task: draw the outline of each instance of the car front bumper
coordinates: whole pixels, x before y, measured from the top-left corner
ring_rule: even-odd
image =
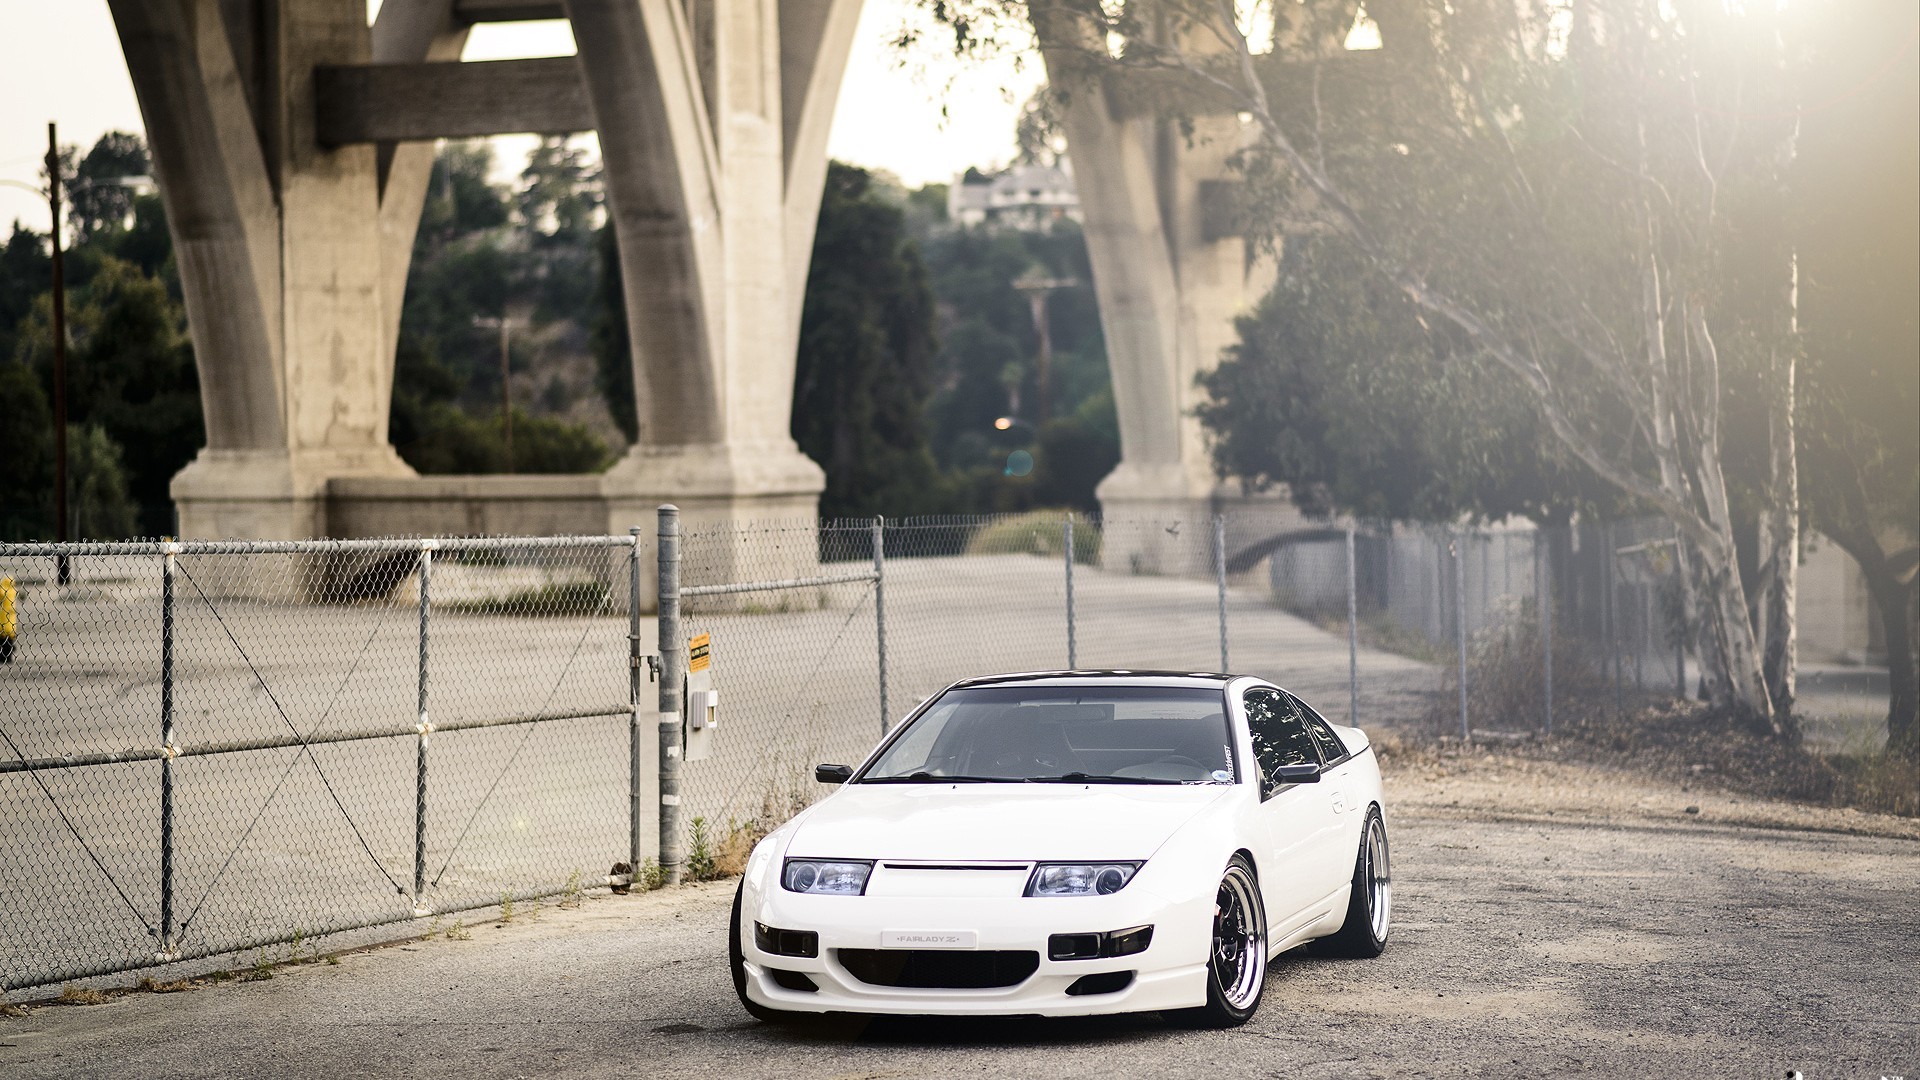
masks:
[[[762,892],[749,888],[742,901],[742,939],[748,999],[768,1008],[795,1012],[918,1015],[1021,1015],[1066,1016],[1181,1009],[1205,1004],[1212,920],[1211,897],[1172,901],[1143,889],[1128,889],[1109,896],[1068,898],[812,896],[776,889]],[[1038,969],[1016,985],[982,989],[916,988],[879,985],[859,980],[840,959],[840,949],[883,949],[889,933],[955,932],[971,935],[977,950],[1032,951],[1038,955]],[[1143,925],[1155,927],[1149,948],[1133,955],[1058,961],[1047,958],[1052,934],[1109,932]],[[818,952],[811,958],[763,952],[755,943],[754,922],[765,926],[818,933]],[[1112,972],[1134,972],[1131,982],[1119,991],[1074,996],[1066,990],[1084,976]],[[771,976],[774,969],[805,974],[818,990],[789,990]]]

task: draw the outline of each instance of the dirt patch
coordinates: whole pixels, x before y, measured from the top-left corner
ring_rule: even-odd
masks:
[[[1728,825],[1920,839],[1920,819],[1776,798],[1757,797],[1730,784],[1725,774],[1670,773],[1625,763],[1600,764],[1580,759],[1585,748],[1578,744],[1553,742],[1468,746],[1455,741],[1427,741],[1384,735],[1375,739],[1392,812],[1471,820],[1554,820],[1623,823],[1637,820],[1663,823]]]

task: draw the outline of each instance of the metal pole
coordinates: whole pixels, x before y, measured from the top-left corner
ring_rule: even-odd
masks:
[[[1618,614],[1616,609],[1613,523],[1602,525],[1603,585],[1605,592],[1602,609],[1604,635],[1608,654],[1607,661],[1612,684],[1616,718],[1624,713],[1621,682],[1622,670],[1618,638]]]
[[[48,122],[48,150],[45,160],[51,221],[50,237],[51,242],[53,367],[53,414],[55,457],[55,510],[56,540],[62,542],[70,540],[68,480],[68,404],[65,299],[61,219],[61,165],[58,151],[56,123]],[[56,556],[56,582],[63,586],[70,582],[70,564],[68,555]]]
[[[1544,699],[1544,734],[1550,737],[1553,729],[1553,638],[1554,620],[1553,589],[1554,577],[1551,564],[1551,546],[1547,544],[1544,529],[1535,532],[1535,551],[1538,585],[1538,615],[1543,643]]]
[[[510,323],[504,312],[499,320],[500,340],[500,367],[501,371],[504,445],[506,460],[506,471],[510,474],[514,472],[510,377]]]
[[[1226,551],[1224,516],[1216,514],[1213,519],[1220,653],[1220,673],[1225,674],[1231,671],[1229,655],[1227,604]]]
[[[1683,700],[1687,697],[1687,687],[1685,667],[1686,648],[1685,643],[1686,636],[1685,619],[1683,614],[1680,626],[1675,633],[1676,697]],[[1680,598],[1683,613],[1685,609],[1685,585],[1682,566],[1683,553],[1681,547],[1682,539],[1677,529],[1674,538],[1674,585],[1676,597]]]
[[[1077,651],[1074,598],[1074,566],[1075,558],[1074,515],[1070,512],[1066,515],[1063,527],[1063,540],[1067,649],[1067,669],[1077,670]]]
[[[1350,525],[1345,533],[1347,611],[1348,619],[1349,673],[1350,700],[1349,705],[1349,726],[1358,726],[1357,615],[1356,539],[1354,528]]]
[[[429,735],[432,729],[428,709],[428,683],[430,588],[433,542],[427,539],[422,544],[419,561],[417,711],[416,807],[413,898],[415,916],[423,916],[429,912],[424,900],[426,857],[426,820]]]
[[[1462,741],[1470,741],[1470,731],[1468,715],[1467,623],[1464,587],[1464,535],[1456,534],[1452,547],[1453,555],[1454,583],[1458,661],[1459,704]]]
[[[163,559],[161,679],[161,738],[163,753],[161,760],[161,858],[159,955],[164,958],[173,952],[173,828],[174,686],[174,600],[175,554],[168,550]]]
[[[871,526],[875,580],[874,586],[876,621],[878,691],[882,735],[886,734],[890,728],[887,674],[887,655],[885,625],[884,579],[884,518],[876,515]]]
[[[641,600],[639,547],[641,528],[633,525],[629,530],[631,545],[629,552],[629,690],[630,718],[630,771],[629,780],[630,816],[629,869],[637,881],[642,855],[643,811],[643,750],[644,744],[641,707],[641,668],[643,662],[640,631],[640,604]]]
[[[658,632],[661,667],[658,692],[659,854],[665,884],[678,884],[681,878],[682,858],[679,830],[680,778],[682,759],[681,693],[686,659],[680,623],[680,532],[679,511],[673,504],[663,504],[658,508],[657,549]]]

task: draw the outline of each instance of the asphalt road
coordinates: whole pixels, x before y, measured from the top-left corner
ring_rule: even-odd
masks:
[[[1515,820],[1442,806],[1395,815],[1396,928],[1388,953],[1373,962],[1285,957],[1271,967],[1263,1010],[1246,1028],[1225,1032],[1177,1031],[1153,1016],[1064,1021],[885,1021],[796,1029],[757,1025],[737,1008],[724,967],[724,936],[732,883],[600,899],[432,939],[283,970],[271,979],[170,994],[136,994],[96,1007],[48,1006],[0,1023],[0,1074],[51,1078],[198,1075],[618,1076],[753,1077],[1033,1076],[1046,1077],[1788,1076],[1868,1078],[1920,1074],[1920,1011],[1913,996],[1920,951],[1920,840],[1730,827],[1696,819]]]

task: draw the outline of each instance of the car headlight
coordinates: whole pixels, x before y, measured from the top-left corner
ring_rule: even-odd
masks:
[[[782,886],[789,891],[800,893],[838,895],[859,895],[863,893],[872,869],[872,861],[844,860],[788,859],[783,867]]]
[[[1044,863],[1037,865],[1028,884],[1026,896],[1082,896],[1111,894],[1120,890],[1129,882],[1142,864],[1136,862],[1114,863]]]

